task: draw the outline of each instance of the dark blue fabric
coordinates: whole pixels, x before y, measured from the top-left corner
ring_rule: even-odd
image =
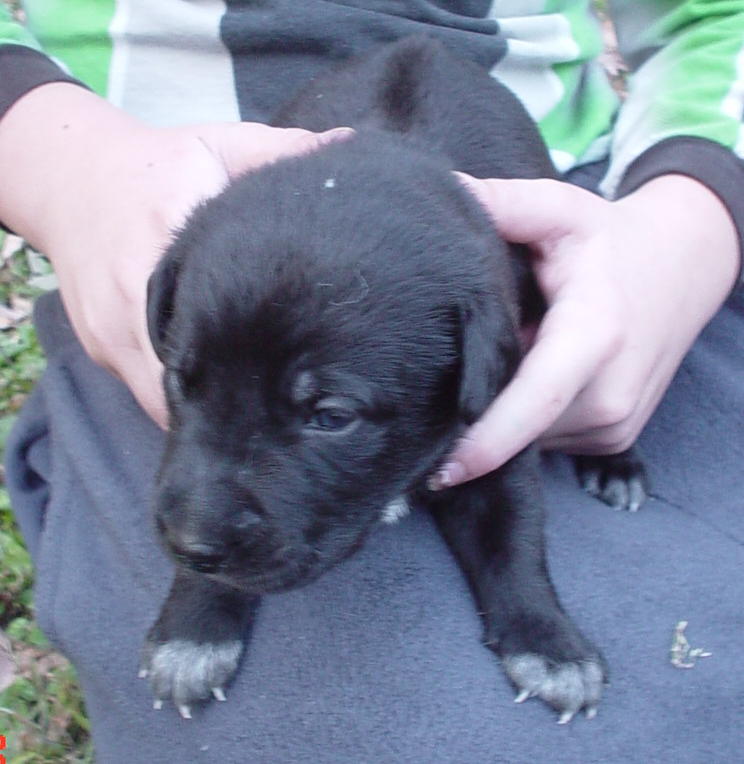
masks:
[[[506,39],[495,20],[486,18],[490,3],[479,0],[335,0],[226,0],[227,10],[221,21],[221,38],[232,56],[235,86],[242,120],[269,120],[279,107],[329,65],[367,52],[379,45],[413,35],[434,36],[458,55],[490,69],[506,54]]]
[[[726,762],[740,759],[744,686],[741,681],[742,575],[744,568],[744,427],[744,292],[736,293],[694,347],[641,441],[653,481],[653,497],[637,515],[616,513],[580,492],[567,459],[554,455],[545,458],[550,563],[566,608],[606,652],[612,681],[595,721],[578,718],[568,727],[557,726],[555,713],[534,700],[518,707],[493,655],[479,645],[480,623],[463,579],[427,516],[420,512],[375,534],[362,552],[305,589],[265,598],[250,650],[226,703],[211,703],[187,723],[170,708],[154,712],[148,688],[136,676],[141,641],[165,594],[172,573],[151,532],[149,497],[163,439],[121,384],[93,365],[72,338],[56,294],[39,302],[37,318],[50,367],[13,433],[8,452],[8,482],[21,524],[31,543],[37,568],[37,609],[42,627],[80,669],[100,762],[410,762]],[[674,624],[687,619],[690,641],[714,653],[688,671],[671,667],[668,655]]]

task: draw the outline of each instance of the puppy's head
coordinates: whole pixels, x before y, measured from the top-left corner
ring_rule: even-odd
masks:
[[[148,318],[153,343],[164,365],[171,426],[158,482],[157,521],[166,544],[181,562],[259,593],[304,584],[357,549],[388,504],[420,483],[462,429],[481,414],[516,364],[515,314],[504,244],[497,239],[483,213],[445,169],[383,140],[358,137],[310,156],[285,160],[241,179],[196,211],[153,274],[149,287]]]

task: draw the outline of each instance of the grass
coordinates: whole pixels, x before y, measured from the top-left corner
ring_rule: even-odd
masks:
[[[8,495],[4,485],[4,476],[0,472],[0,735],[5,735],[6,749],[2,752],[9,764],[41,764],[47,762],[85,763],[94,761],[88,723],[74,672],[69,663],[49,646],[34,620],[32,591],[33,575],[29,557],[11,514]],[[43,369],[44,361],[28,314],[31,302],[49,278],[47,262],[20,246],[18,239],[0,235],[0,353],[0,452],[3,447],[17,412]]]

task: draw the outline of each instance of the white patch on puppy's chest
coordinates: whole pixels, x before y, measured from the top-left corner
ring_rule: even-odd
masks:
[[[381,522],[388,524],[394,524],[410,513],[410,508],[405,497],[401,496],[389,503],[384,509],[381,516]]]

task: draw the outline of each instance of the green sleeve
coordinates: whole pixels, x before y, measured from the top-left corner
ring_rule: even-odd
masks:
[[[50,57],[45,53],[36,38],[25,26],[14,19],[5,3],[0,3],[0,120],[14,103],[26,93],[41,85],[52,82],[67,82],[80,85],[79,81],[72,77],[64,64]]]
[[[620,111],[613,136],[610,171],[603,185],[604,192],[612,195],[629,167],[644,152],[665,140],[680,137],[703,139],[744,156],[744,132],[741,127],[744,108],[744,0],[610,0],[610,7],[617,32],[621,51],[630,69],[628,96]]]
[[[35,39],[22,24],[14,20],[10,12],[5,4],[0,4],[0,45],[7,44],[15,44],[24,45],[40,51],[40,46]]]

